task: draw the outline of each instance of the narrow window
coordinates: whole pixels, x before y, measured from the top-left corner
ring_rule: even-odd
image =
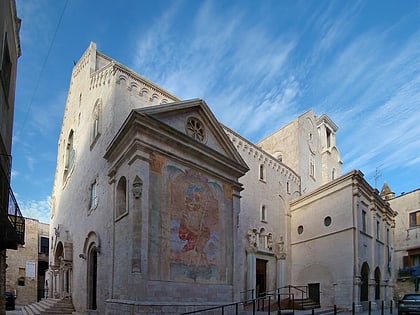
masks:
[[[261,207],[261,215],[260,215],[262,223],[263,222],[267,222],[267,218],[266,207],[267,206],[263,205]]]
[[[367,225],[366,217],[367,213],[366,215],[366,211],[363,210],[362,213],[362,231],[365,232],[367,231],[367,228],[366,223]]]
[[[69,135],[66,147],[66,154],[65,173],[65,177],[67,177],[74,165],[75,156],[74,139],[74,132],[72,129],[69,134]]]
[[[94,142],[96,141],[100,134],[101,120],[101,101],[102,100],[98,99],[95,104],[92,114],[92,119],[91,124],[92,122],[91,129],[91,141]]]
[[[310,157],[309,166],[309,170],[310,176],[315,177],[315,163],[313,155]]]
[[[1,79],[6,96],[7,98],[9,94],[10,82],[11,78],[12,64],[9,50],[8,45],[7,32],[5,35],[4,43],[3,56],[0,75],[1,73]]]
[[[378,220],[376,223],[376,232],[377,240],[380,240],[380,223]]]
[[[98,200],[97,199],[97,184],[96,180],[91,184],[90,191],[90,209],[92,209],[96,208]]]
[[[45,254],[47,254],[48,256],[49,250],[49,238],[45,237],[41,237],[40,240],[40,248],[39,252]]]
[[[331,175],[333,181],[335,178],[335,171],[336,171],[334,167],[332,170],[332,177]]]
[[[92,135],[94,140],[98,135],[99,119],[99,115],[96,115],[93,120],[93,127],[92,131],[93,129]]]
[[[326,128],[326,136],[327,144],[327,148],[330,148],[331,146],[331,130],[328,128]]]
[[[120,179],[117,186],[116,199],[116,218],[120,217],[127,212],[127,187],[127,182],[125,177],[124,176],[120,178]]]
[[[265,179],[265,169],[263,164],[260,164],[259,169],[259,179],[262,181],[266,180]]]
[[[287,191],[287,193],[290,194],[290,184],[288,180],[286,185]]]

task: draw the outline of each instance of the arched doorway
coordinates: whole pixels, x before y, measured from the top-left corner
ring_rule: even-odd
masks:
[[[96,246],[92,246],[89,251],[88,260],[88,309],[92,310],[96,310],[97,308],[97,254],[98,254]]]
[[[365,262],[364,262],[361,269],[361,281],[360,300],[361,302],[366,301],[368,301],[369,297],[369,276],[370,270],[369,265]]]
[[[49,297],[60,298],[71,296],[71,292],[72,256],[68,254],[72,252],[72,244],[68,242],[63,243],[62,241],[58,241],[55,247],[54,254],[54,259],[53,263],[50,267],[51,276],[49,285],[51,290],[51,296],[49,293]]]
[[[375,270],[375,300],[380,300],[380,291],[381,273],[379,268],[378,266]]]

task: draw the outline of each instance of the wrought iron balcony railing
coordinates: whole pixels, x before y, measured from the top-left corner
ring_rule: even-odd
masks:
[[[0,249],[17,249],[18,245],[24,245],[25,221],[9,183],[10,172],[6,173],[5,168],[10,171],[9,163],[0,163]]]

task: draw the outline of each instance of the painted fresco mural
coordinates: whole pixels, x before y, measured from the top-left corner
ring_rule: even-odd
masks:
[[[220,220],[220,206],[223,202],[223,187],[202,174],[190,169],[183,170],[171,165],[169,169],[170,219],[170,279],[178,281],[213,282],[219,280],[220,257],[222,246]]]

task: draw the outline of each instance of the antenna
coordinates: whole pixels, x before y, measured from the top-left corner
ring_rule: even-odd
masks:
[[[375,168],[375,173],[373,177],[375,181],[375,189],[377,189],[377,183],[378,179],[382,176],[380,170],[379,171],[380,167],[384,164],[381,164]]]

